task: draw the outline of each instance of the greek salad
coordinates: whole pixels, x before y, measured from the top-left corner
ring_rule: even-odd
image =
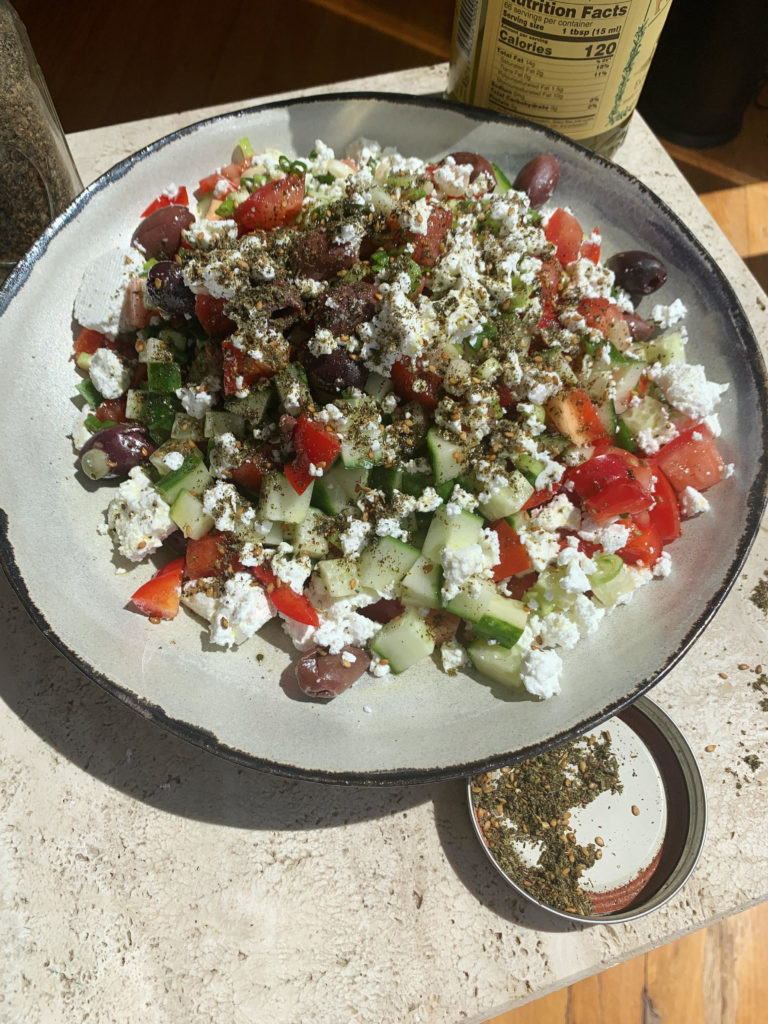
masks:
[[[226,647],[243,644],[276,616],[299,651],[296,679],[304,694],[324,700],[336,696],[365,674],[402,673],[433,654],[448,674],[470,665],[488,679],[546,699],[561,690],[562,653],[596,632],[604,615],[629,601],[637,588],[671,571],[670,550],[686,519],[709,509],[703,492],[732,473],[718,452],[717,405],[725,389],[686,357],[685,309],[679,299],[662,306],[649,297],[666,282],[667,270],[655,254],[626,250],[602,260],[600,231],[557,202],[559,161],[543,153],[520,168],[501,168],[479,154],[459,151],[429,162],[361,138],[339,156],[320,140],[303,160],[241,141],[230,161],[189,188],[170,184],[142,211],[127,250],[93,264],[76,295],[74,357],[80,411],[71,433],[82,473],[109,486],[104,525],[125,567],[150,560],[161,568],[138,588],[126,581],[126,598],[154,624],[176,617],[182,605],[207,622],[210,642]]]

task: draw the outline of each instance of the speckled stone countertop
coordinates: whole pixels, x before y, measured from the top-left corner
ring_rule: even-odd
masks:
[[[154,1024],[229,1021],[281,1024],[443,1024],[484,1019],[761,901],[768,895],[768,844],[763,840],[766,768],[752,769],[742,760],[751,753],[768,762],[768,717],[753,686],[758,664],[768,664],[768,617],[748,598],[768,566],[768,540],[762,528],[742,576],[700,641],[651,695],[676,720],[700,760],[709,801],[709,830],[700,863],[683,891],[661,910],[629,926],[566,927],[512,898],[475,842],[461,782],[395,789],[339,788],[289,781],[244,770],[160,731],[88,681],[38,633],[4,579],[0,580],[0,607],[4,624],[0,684],[0,1017],[3,1024],[79,1024],[83,1021]],[[763,344],[768,340],[768,300],[650,132],[637,117],[616,159],[675,208],[723,268]],[[86,182],[143,143],[215,111],[200,111],[82,133],[70,139],[75,158]],[[355,88],[424,93],[442,91],[447,68],[440,66],[350,84]]]

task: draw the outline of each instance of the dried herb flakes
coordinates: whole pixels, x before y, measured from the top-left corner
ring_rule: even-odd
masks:
[[[570,826],[571,810],[588,805],[604,791],[621,792],[618,764],[611,747],[610,732],[604,731],[598,736],[583,737],[513,766],[475,776],[471,783],[472,799],[479,825],[491,852],[501,868],[536,899],[558,910],[588,916],[592,911],[590,898],[578,883],[581,877],[603,854],[596,844],[581,845]]]

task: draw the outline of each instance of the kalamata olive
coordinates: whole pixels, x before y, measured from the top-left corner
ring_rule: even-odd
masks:
[[[283,330],[294,324],[300,317],[304,309],[304,303],[297,287],[285,280],[275,280],[264,291],[260,297],[263,309],[277,328]]]
[[[290,258],[291,269],[297,274],[319,281],[328,280],[336,275],[341,270],[350,268],[357,260],[360,249],[360,243],[356,241],[344,244],[334,243],[324,229],[319,228],[300,235]]]
[[[336,395],[349,388],[363,388],[367,378],[367,372],[363,364],[353,360],[344,347],[338,347],[331,353],[323,358],[310,370],[309,377],[310,386],[319,392],[331,395]]]
[[[114,477],[125,476],[132,468],[144,464],[155,450],[156,446],[143,426],[119,423],[100,430],[89,439],[80,451],[79,456],[80,469],[92,480]]]
[[[296,665],[296,675],[299,687],[303,693],[311,697],[329,700],[339,695],[355,683],[370,665],[370,657],[361,649],[347,644],[338,654],[331,654],[318,647],[313,648],[302,655]]]
[[[604,265],[614,273],[616,284],[627,292],[635,305],[643,296],[653,293],[663,285],[667,278],[667,271],[663,263],[652,254],[639,250],[630,250],[613,254]]]
[[[372,604],[364,607],[360,609],[360,613],[365,617],[382,624],[386,623],[397,617],[403,613],[404,607],[398,598],[382,598]]]
[[[154,264],[148,273],[146,286],[148,297],[155,307],[171,315],[193,315],[195,308],[195,296],[185,283],[183,277],[183,267],[175,262],[166,260]]]
[[[471,165],[473,169],[470,175],[470,182],[474,182],[478,175],[482,173],[488,176],[491,191],[495,188],[496,180],[492,166],[488,160],[481,155],[472,152],[460,151],[449,154],[457,165]]]
[[[541,206],[551,198],[555,191],[559,181],[560,173],[560,165],[558,159],[550,154],[542,154],[535,157],[523,166],[518,173],[513,184],[514,188],[527,194],[529,198],[531,206],[535,208]]]
[[[194,214],[185,206],[172,204],[161,208],[143,218],[134,232],[131,241],[148,259],[167,260],[175,256],[181,244],[182,230],[190,227],[195,221]]]
[[[378,290],[375,285],[363,281],[359,281],[332,288],[323,296],[315,312],[315,322],[317,327],[328,329],[335,337],[341,334],[350,334],[358,325],[371,319],[376,311]]]
[[[636,312],[625,312],[622,317],[628,325],[634,341],[645,341],[652,335],[655,329],[655,325],[647,321]]]

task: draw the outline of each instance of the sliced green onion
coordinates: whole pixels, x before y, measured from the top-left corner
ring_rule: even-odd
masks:
[[[220,218],[229,217],[235,211],[235,202],[232,196],[229,196],[222,201],[216,209],[216,215]]]
[[[250,141],[246,136],[238,140],[237,147],[242,155],[240,160],[246,160],[253,156],[254,152]],[[233,162],[241,162],[236,160]]]
[[[91,408],[97,408],[104,399],[90,380],[82,380],[77,385],[77,390],[83,397]]]
[[[291,161],[286,155],[280,155],[278,162],[280,169],[286,173],[301,174],[305,174],[307,170],[307,166],[306,162],[299,160]]]
[[[115,426],[117,425],[116,421],[103,421],[94,415],[89,415],[83,421],[86,428],[93,434],[109,427]]]
[[[617,421],[613,440],[617,446],[632,453],[637,451],[638,445],[625,422],[619,417]]]
[[[314,177],[316,181],[320,184],[329,185],[333,184],[336,180],[333,174],[329,173],[325,173],[321,174],[315,174]]]
[[[268,179],[268,175],[264,173],[262,174],[255,174],[242,177],[240,181],[240,186],[251,192],[265,184]]]
[[[597,570],[589,576],[590,582],[600,585],[606,584],[615,578],[619,573],[623,567],[624,563],[620,556],[614,553],[603,552],[599,554],[594,555],[593,559],[597,566]]]

